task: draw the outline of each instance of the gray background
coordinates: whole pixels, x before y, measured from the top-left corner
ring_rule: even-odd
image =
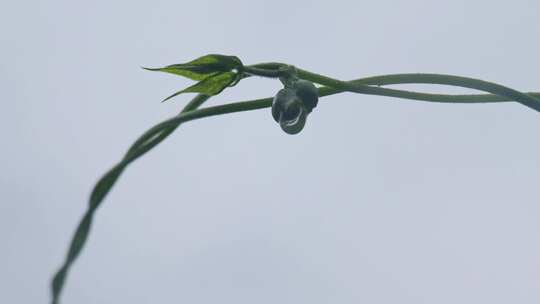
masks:
[[[540,303],[540,263],[538,182],[540,178],[540,114],[515,103],[484,105],[444,105],[344,93],[323,99],[300,136],[285,136],[266,109],[191,122],[181,128],[163,144],[128,168],[99,211],[87,247],[70,274],[62,303]],[[183,62],[208,53],[237,54],[247,64],[278,60],[343,79],[391,73],[414,72],[448,73],[491,80],[522,90],[540,90],[539,71],[540,1],[324,1],[2,1],[0,7],[0,117],[2,145],[0,156],[0,303],[47,303],[49,279],[62,261],[74,229],[86,207],[88,195],[95,181],[120,158],[134,139],[152,125],[175,114],[191,96],[182,96],[162,105],[159,100],[191,82],[173,75],[147,72],[138,68]],[[251,78],[213,100],[210,104],[270,96],[281,87],[277,81]],[[406,86],[406,88],[456,93],[469,91],[444,87]]]

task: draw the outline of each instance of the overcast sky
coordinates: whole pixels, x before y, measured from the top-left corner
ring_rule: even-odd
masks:
[[[88,244],[70,274],[61,303],[201,303],[270,304],[435,303],[540,303],[540,198],[540,114],[516,103],[477,105],[434,104],[363,95],[343,94],[322,99],[299,136],[283,134],[268,109],[199,120],[182,126],[169,139],[127,169],[98,212]],[[119,159],[132,142],[149,127],[177,113],[191,96],[184,94],[163,105],[159,100],[191,83],[174,75],[146,72],[139,66],[158,66],[184,62],[208,53],[236,54],[247,64],[277,60],[343,79],[394,73],[424,72],[453,74],[491,80],[523,91],[540,91],[540,2],[536,0],[494,1],[209,1],[21,1],[3,1],[0,5],[0,134],[2,141],[0,159],[0,303],[48,303],[50,277],[63,260],[74,229],[86,207],[88,196],[96,180]],[[281,87],[278,80],[248,79],[208,103],[213,104],[271,96]],[[455,93],[469,91],[452,88],[409,85],[405,88]]]

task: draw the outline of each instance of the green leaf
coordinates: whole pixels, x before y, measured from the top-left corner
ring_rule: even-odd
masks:
[[[210,96],[216,95],[220,93],[227,87],[237,80],[239,74],[232,72],[225,72],[219,73],[206,78],[195,84],[187,88],[177,92],[166,98],[162,101],[164,102],[180,94],[185,93],[199,93],[204,94]]]
[[[225,72],[229,72],[242,66],[242,63],[238,57],[216,54],[210,54],[198,58],[192,61],[186,63],[170,65],[162,68],[147,68],[143,67],[144,69],[152,71],[159,71],[182,76],[194,80],[203,80],[209,77]]]

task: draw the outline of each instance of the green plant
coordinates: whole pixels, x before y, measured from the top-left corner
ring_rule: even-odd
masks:
[[[179,114],[152,127],[135,141],[118,164],[111,168],[96,184],[90,196],[88,208],[81,220],[71,241],[65,261],[52,280],[52,303],[57,303],[69,269],[80,253],[88,236],[93,217],[97,209],[122,173],[129,164],[150,150],[175,131],[180,124],[197,119],[230,113],[254,110],[272,107],[272,116],[287,134],[297,134],[303,129],[308,115],[317,106],[318,98],[343,92],[351,92],[433,102],[448,103],[487,103],[515,101],[540,112],[540,92],[524,93],[493,83],[475,79],[450,75],[430,74],[399,74],[378,76],[346,81],[339,80],[281,63],[265,63],[245,66],[237,57],[213,54],[201,57],[187,63],[170,65],[162,68],[146,69],[153,71],[159,71],[179,75],[199,82],[168,97],[164,101],[180,94],[189,92],[198,93],[184,108]],[[238,84],[242,79],[253,76],[279,78],[285,87],[273,97],[232,103],[199,109],[201,105],[211,97],[218,94],[228,87]],[[455,86],[479,90],[490,94],[464,95],[452,95],[423,93],[385,88],[380,86],[406,83],[437,84]],[[318,89],[313,83],[321,85]]]

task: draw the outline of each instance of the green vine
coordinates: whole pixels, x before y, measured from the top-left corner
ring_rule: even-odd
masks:
[[[302,125],[296,125],[291,129],[281,128],[288,133],[296,134],[303,128],[307,115],[316,105],[316,101],[308,106],[301,87],[295,84],[299,80],[319,84],[317,98],[345,92],[394,97],[398,98],[432,102],[469,104],[474,103],[517,102],[540,112],[540,92],[523,93],[497,84],[476,79],[450,75],[432,74],[402,74],[386,75],[343,81],[311,72],[282,63],[265,63],[246,66],[235,56],[210,54],[186,63],[171,65],[161,68],[144,68],[153,71],[159,71],[182,76],[199,82],[168,97],[164,101],[183,93],[191,92],[198,93],[184,108],[179,114],[152,127],[137,139],[118,163],[102,176],[94,187],[89,200],[89,205],[78,226],[72,239],[64,262],[51,281],[52,304],[57,304],[68,273],[72,265],[83,249],[96,211],[117,180],[129,164],[152,149],[175,131],[180,124],[197,119],[231,113],[248,111],[272,107],[278,118],[290,116],[293,124],[298,120],[295,116],[304,115]],[[220,93],[228,87],[236,85],[244,78],[254,76],[280,78],[285,85],[294,89],[289,100],[285,100],[284,106],[278,102],[276,97],[272,97],[232,103],[199,109],[212,96]],[[468,88],[490,93],[457,95],[433,94],[379,87],[396,84],[438,84]]]

